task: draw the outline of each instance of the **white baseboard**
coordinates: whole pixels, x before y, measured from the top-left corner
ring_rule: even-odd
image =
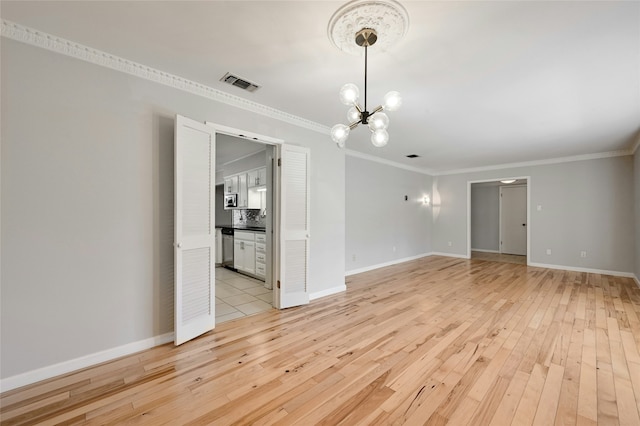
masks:
[[[501,252],[498,250],[489,250],[485,249],[471,248],[471,251],[482,252],[491,253],[495,253],[499,254]]]
[[[470,258],[466,255],[452,253],[438,252],[433,252],[428,255],[440,256],[467,259],[469,259]]]
[[[345,276],[348,276],[365,272],[405,262],[429,256],[433,253],[424,253],[419,255],[398,259],[396,259],[391,261],[360,268],[351,270],[345,272]]]
[[[633,277],[638,287],[639,289],[640,287],[640,279],[637,275],[633,274],[635,275]]]
[[[175,333],[171,332],[165,334],[134,342],[77,358],[23,373],[0,380],[0,392],[4,392],[44,380],[85,368],[94,365],[128,355],[173,341]]]
[[[561,265],[547,264],[531,262],[527,266],[537,267],[551,269],[564,270],[578,272],[594,273],[598,274],[615,276],[633,278],[637,279],[633,273],[607,270],[577,267]]]
[[[338,286],[327,289],[309,294],[309,299],[312,300],[342,292],[346,291],[346,285],[342,285]]]

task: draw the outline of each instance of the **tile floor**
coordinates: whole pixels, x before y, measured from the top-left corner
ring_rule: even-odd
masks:
[[[217,324],[241,317],[251,315],[272,309],[272,290],[266,289],[263,282],[221,267],[216,267],[216,285],[215,289],[216,303],[215,311]]]

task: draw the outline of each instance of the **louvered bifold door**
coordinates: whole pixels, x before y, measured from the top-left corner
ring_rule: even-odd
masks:
[[[212,127],[178,115],[176,119],[175,136],[175,238],[174,246],[175,254],[175,345],[183,343],[213,329],[215,325],[215,217],[215,131]]]
[[[309,273],[309,253],[310,233],[309,220],[310,216],[309,173],[309,166],[310,160],[309,149],[295,146],[283,145],[281,151],[281,203],[280,228],[281,232],[280,257],[280,307],[285,308],[309,303],[308,281]]]

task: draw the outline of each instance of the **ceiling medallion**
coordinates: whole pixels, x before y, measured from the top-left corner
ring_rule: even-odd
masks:
[[[407,32],[409,25],[409,19],[407,11],[401,4],[394,0],[354,0],[340,7],[330,19],[327,31],[329,39],[339,49],[350,54],[357,55],[362,55],[362,48],[354,42],[354,34],[364,28],[372,29],[377,33],[378,41],[372,49],[384,51],[402,38]]]

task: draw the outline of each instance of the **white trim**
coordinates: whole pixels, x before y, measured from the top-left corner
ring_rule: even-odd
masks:
[[[491,253],[495,253],[499,254],[501,252],[498,250],[491,250],[483,249],[471,248],[471,251]]]
[[[335,294],[342,292],[346,292],[347,288],[345,284],[338,286],[327,289],[312,293],[309,294],[309,301],[314,300],[323,297]]]
[[[364,267],[347,271],[345,272],[345,276],[349,276],[389,266],[414,260],[425,257],[429,256],[433,253],[424,253],[417,255],[394,260]]]
[[[236,162],[241,161],[260,153],[264,153],[265,149],[263,148],[259,150],[232,160],[225,163],[220,164],[221,169],[222,171],[224,166],[227,166]],[[258,142],[260,141],[255,141]]]
[[[223,125],[209,121],[205,121],[205,124],[215,128],[217,133],[235,137],[248,140],[252,142],[275,145],[280,145],[284,143],[284,140],[260,134],[254,133],[244,130]]]
[[[3,19],[2,22],[1,33],[4,37],[71,57],[128,74],[183,91],[285,122],[323,134],[330,135],[329,127],[301,117],[210,87],[200,83],[129,60],[59,37]]]
[[[164,334],[160,335],[127,344],[80,357],[59,363],[23,373],[0,380],[0,392],[4,392],[44,380],[75,371],[91,366],[155,347],[161,345],[172,342],[174,338],[174,332]]]
[[[633,277],[638,287],[639,289],[640,287],[640,278],[636,275],[634,273]]]
[[[458,254],[453,253],[437,252],[432,252],[428,255],[433,256],[439,256],[457,258],[466,259],[470,259],[470,255]]]
[[[564,270],[569,271],[591,273],[614,276],[633,278],[635,277],[634,273],[617,271],[606,270],[587,268],[577,267],[562,265],[546,264],[533,262],[529,262],[527,266],[544,268],[558,270]]]
[[[346,155],[379,163],[402,169],[419,173],[431,176],[434,172],[428,169],[421,168],[407,165],[378,157],[368,154],[363,153],[349,149],[345,149],[344,151]]]
[[[626,150],[621,150],[606,152],[563,157],[541,160],[536,160],[524,162],[510,163],[472,168],[448,170],[449,171],[437,171],[433,172],[433,176],[438,176],[478,172],[491,171],[510,168],[514,168],[564,163],[568,162],[583,161],[631,155],[633,154],[629,149]],[[495,179],[490,179],[490,181],[497,180]]]

